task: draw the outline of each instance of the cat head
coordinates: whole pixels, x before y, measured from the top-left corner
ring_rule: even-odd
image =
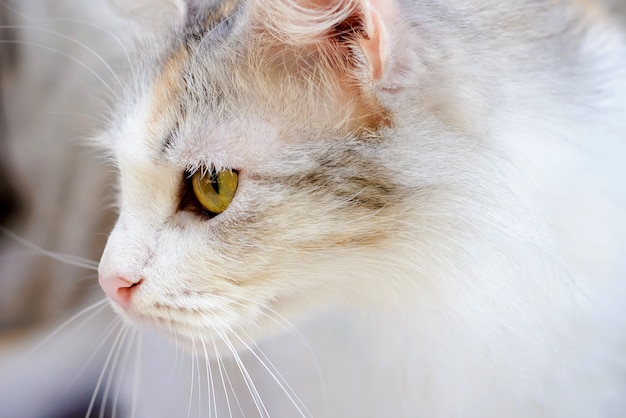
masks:
[[[136,69],[135,83],[117,112],[109,143],[119,170],[119,219],[111,234],[100,264],[100,282],[121,314],[133,323],[157,327],[181,340],[224,339],[230,334],[261,335],[311,312],[331,306],[371,305],[371,299],[394,301],[406,296],[406,287],[432,283],[427,267],[442,263],[457,272],[449,259],[460,256],[454,244],[474,222],[460,222],[459,213],[471,213],[468,207],[476,204],[476,177],[490,166],[482,160],[483,145],[467,132],[483,129],[476,121],[484,115],[483,96],[471,94],[471,77],[452,77],[439,62],[446,48],[445,39],[429,50],[426,31],[397,10],[396,0],[345,0],[334,2],[285,0],[224,1],[220,2],[163,2],[166,17],[171,14],[170,29],[155,34],[139,47],[143,61]],[[436,80],[447,76],[445,88]]]
[[[240,329],[252,333],[262,327],[272,328],[315,305],[325,305],[341,299],[358,299],[364,273],[373,275],[372,261],[398,230],[407,187],[399,169],[389,168],[385,135],[394,127],[392,118],[376,92],[386,81],[393,65],[389,43],[395,17],[390,2],[344,1],[331,4],[265,1],[239,2],[234,0],[212,4],[164,2],[164,12],[176,15],[174,28],[156,44],[153,37],[142,51],[146,59],[108,137],[119,171],[119,219],[110,236],[100,266],[100,281],[121,314],[135,323],[157,327],[182,338],[216,338]],[[200,188],[209,187],[208,194],[224,191],[229,180],[232,193],[221,200],[226,210],[206,208]]]

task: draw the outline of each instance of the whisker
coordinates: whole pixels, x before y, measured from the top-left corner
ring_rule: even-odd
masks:
[[[98,278],[98,275],[96,274],[91,274],[89,275],[79,278],[76,280],[80,282],[87,281],[93,281],[93,280]],[[93,285],[95,286],[90,286],[90,288],[96,287],[99,285],[95,284]]]
[[[213,338],[211,341],[215,351],[216,355],[216,359],[218,364],[218,368],[224,391],[225,395],[230,418],[233,418],[229,397],[224,378],[226,378],[230,387],[238,407],[242,414],[245,415],[238,399],[235,391],[231,381],[228,375],[219,353],[216,344]],[[216,418],[217,416],[217,409],[216,412]]]
[[[46,111],[38,113],[41,116],[75,116],[80,117],[94,121],[99,123],[103,125],[107,123],[106,119],[96,117],[92,115],[84,113],[67,111]]]
[[[203,338],[200,339],[204,351],[207,376],[207,385],[208,407],[209,415],[212,416],[211,406],[212,402],[215,410],[215,416],[217,416],[216,406],[217,404],[217,399],[215,395],[215,390],[214,385],[213,376],[210,359],[208,355],[206,344]]]
[[[188,408],[187,414],[187,418],[190,418],[191,414],[191,410],[193,398],[194,386],[195,381],[194,378],[194,366],[193,357],[192,355],[191,362],[191,377],[190,392]],[[195,351],[195,346],[194,339],[192,334],[190,334],[190,337],[192,341],[192,346]]]
[[[0,39],[0,43],[11,44],[17,44],[29,46],[45,50],[60,55],[69,59],[84,68],[98,80],[102,83],[113,96],[113,97],[118,98],[118,96],[114,89],[97,73],[93,69],[83,62],[75,57],[62,51],[58,49],[33,42],[20,40],[6,40]]]
[[[114,350],[115,352],[107,378],[106,384],[104,389],[102,402],[100,408],[99,418],[104,418],[106,407],[108,403],[110,390],[114,379],[115,373],[118,367],[120,355],[123,347],[127,339],[130,328],[128,327],[124,327],[122,333],[122,337]]]
[[[107,306],[108,301],[106,298],[85,308],[71,317],[58,327],[34,347],[27,352],[27,354],[31,354],[40,349],[44,345],[75,321],[83,315],[89,312],[98,308],[95,312],[84,320],[83,323],[92,318]]]
[[[175,343],[175,356],[174,363],[170,372],[169,378],[172,379],[177,372],[179,375],[182,369],[184,361],[184,356],[183,351],[179,347],[178,339],[178,335],[174,333]]]
[[[73,23],[82,25],[94,28],[104,33],[118,43],[122,50],[124,54],[130,69],[132,75],[135,76],[136,74],[136,70],[131,59],[128,49],[121,39],[112,32],[99,25],[89,22],[68,18],[58,18],[56,19],[50,19],[51,22],[62,22]]]
[[[96,29],[102,32],[118,43],[122,50],[128,63],[129,67],[134,75],[135,71],[129,52],[122,40],[112,32],[97,24],[70,18],[56,18],[40,19],[29,16],[14,8],[7,4],[4,0],[0,0],[0,5],[6,9],[28,21],[34,22],[45,23],[49,22],[52,23],[57,22],[78,24]]]
[[[229,329],[231,334],[241,342],[246,348],[260,363],[263,367],[270,375],[279,386],[298,411],[302,417],[311,416],[310,412],[306,408],[290,386],[286,382],[278,372],[272,364],[272,366],[281,378],[280,380],[277,376],[246,342],[227,324],[222,320],[218,318],[218,319],[225,327]],[[306,414],[304,413],[302,409],[306,410]]]
[[[94,271],[97,271],[98,264],[93,262],[87,263],[81,261],[77,261],[72,258],[81,258],[79,257],[61,253],[57,253],[46,250],[41,249],[39,250],[33,250],[30,252],[24,252],[14,253],[8,254],[0,258],[1,259],[9,259],[15,257],[15,258],[19,257],[36,256],[36,255],[43,256],[53,259],[60,262],[64,264],[82,268]]]
[[[80,370],[76,374],[67,386],[69,389],[84,371],[88,365],[88,364],[92,362],[96,355],[104,345],[114,331],[120,324],[122,322],[122,318],[118,316],[108,325],[100,342],[93,351],[89,358],[84,363]]]
[[[136,354],[135,359],[135,364],[133,388],[132,402],[131,409],[131,418],[135,418],[136,416],[139,386],[139,381],[141,370],[142,351],[143,337],[143,333],[139,330],[139,338],[137,346]]]
[[[137,335],[138,331],[137,329],[132,329],[132,333],[130,339],[130,341],[126,344],[127,346],[120,369],[118,373],[116,386],[115,395],[112,408],[112,418],[115,418],[117,414],[119,397],[121,390],[122,383],[125,377],[123,373],[129,360],[130,354],[133,344]]]
[[[121,337],[125,334],[127,327],[123,326],[119,331],[117,336],[114,341],[112,346],[106,359],[96,384],[86,413],[84,418],[90,418],[92,412],[103,380],[113,354],[116,350]],[[106,403],[106,399],[103,399],[103,402]]]
[[[195,359],[197,375],[198,387],[198,404],[199,416],[202,410],[202,390],[201,377],[202,375],[200,371],[200,359],[197,351],[195,341],[193,344],[193,356]],[[208,386],[208,381],[207,384]]]
[[[0,25],[0,29],[16,29],[34,31],[51,34],[67,40],[83,48],[89,52],[101,62],[105,67],[112,75],[118,84],[123,87],[125,85],[118,76],[117,74],[103,58],[97,52],[87,45],[71,37],[56,31],[50,29],[37,27],[18,25]]]
[[[312,350],[306,339],[294,324],[278,312],[268,306],[264,305],[259,312],[261,314],[270,319],[277,324],[293,332],[294,337],[307,348],[312,351]],[[224,300],[242,307],[249,307],[249,305],[225,296],[215,295],[211,294],[211,298],[215,298]],[[245,302],[250,302],[253,304],[259,303],[251,299],[238,295],[237,298]],[[269,313],[275,315],[276,317],[272,317]]]
[[[320,365],[314,351],[304,336],[295,325],[278,312],[268,306],[264,305],[259,313],[260,313],[282,327],[286,328],[289,332],[288,334],[291,336],[307,350],[313,362],[323,395],[326,397],[327,393],[326,387],[323,379]],[[249,307],[244,303],[240,302],[224,296],[211,295],[212,298],[218,298],[243,307]],[[239,299],[253,303],[257,302],[242,296],[238,296]],[[276,316],[275,319],[270,313]]]
[[[244,364],[236,350],[228,338],[228,337],[220,333],[218,334],[222,339],[231,352],[236,363],[241,373],[245,383],[251,395],[257,409],[261,417],[268,416],[269,418],[269,413],[266,408],[254,383]]]
[[[261,364],[276,382],[299,412],[304,417],[308,416],[311,417],[312,415],[298,396],[271,361],[254,341],[253,344],[257,350],[254,350],[240,337],[235,333],[232,334],[241,341],[250,352]],[[241,327],[239,330],[252,340]],[[256,353],[256,351],[266,360],[264,362]]]
[[[97,271],[98,263],[92,260],[77,256],[49,251],[21,237],[2,226],[0,226],[0,232],[28,248],[42,255],[69,265],[71,265]]]

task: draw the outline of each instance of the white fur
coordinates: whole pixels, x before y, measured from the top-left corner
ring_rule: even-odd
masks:
[[[177,45],[168,35],[142,52],[148,62],[120,109],[108,136],[120,173],[120,216],[99,266],[102,280],[120,275],[132,281],[141,280],[128,311],[116,308],[129,323],[154,328],[201,357],[230,357],[236,345],[265,405],[258,406],[236,361],[226,360],[242,412],[223,390],[219,360],[210,361],[218,403],[204,402],[205,414],[258,416],[265,407],[270,416],[363,417],[622,417],[626,412],[626,277],[626,183],[622,159],[626,149],[626,49],[622,32],[610,19],[582,2],[525,1],[514,4],[477,0],[441,2],[344,1],[309,14],[299,1],[250,2],[232,32],[244,42],[258,43],[281,58],[275,68],[255,68],[249,56],[228,68],[237,46],[215,43],[209,63],[192,57],[188,65],[199,79],[191,87],[201,91],[206,80],[234,88],[216,108],[209,111],[193,96],[168,96],[173,104],[184,103],[187,114],[176,120],[176,106],[162,106],[158,75]],[[357,43],[351,44],[355,68],[328,68],[341,54],[327,43],[336,24],[369,7],[377,13],[387,40],[382,78],[371,77]],[[239,169],[240,185],[232,205],[220,216],[207,220],[178,206],[184,170],[211,166]],[[294,188],[284,179],[315,171],[320,159],[342,155],[347,150],[368,162],[364,167],[347,158],[334,161],[337,179],[365,176],[371,181],[386,180],[403,193],[376,210],[354,203],[359,197],[336,194],[326,186]],[[140,418],[187,414],[188,376],[177,379],[163,371],[163,358],[157,342],[145,344],[144,391],[135,411]],[[334,88],[343,73],[351,74],[355,89],[390,112],[392,121],[365,138],[346,128],[358,97]],[[257,341],[308,410],[288,396],[250,349]],[[159,157],[160,146],[174,119],[181,125],[171,150]],[[321,65],[305,60],[307,75],[291,74],[293,54],[309,59],[320,57]],[[132,372],[123,395],[132,399]],[[171,25],[181,25],[178,12]]]

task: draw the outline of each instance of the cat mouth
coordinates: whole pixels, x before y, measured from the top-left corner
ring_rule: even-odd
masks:
[[[281,322],[281,318],[274,318],[272,313],[264,312],[271,305],[266,301],[253,303],[249,300],[243,301],[222,296],[208,295],[186,304],[172,300],[149,300],[138,292],[127,308],[112,302],[114,310],[124,319],[127,326],[156,333],[183,351],[204,356],[206,351],[208,357],[218,356],[222,353],[230,355],[254,346],[259,336],[259,329],[275,328]]]

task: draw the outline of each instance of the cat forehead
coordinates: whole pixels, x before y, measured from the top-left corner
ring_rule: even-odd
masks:
[[[187,29],[188,39],[177,42],[176,46],[161,53],[162,57],[147,65],[146,74],[137,80],[138,87],[132,91],[122,128],[114,145],[115,153],[120,158],[128,157],[137,160],[169,161],[186,166],[207,163],[234,167],[261,163],[274,149],[278,133],[277,129],[257,112],[251,111],[252,106],[245,107],[237,105],[237,97],[246,87],[233,83],[234,73],[243,71],[229,56],[231,51],[217,45],[224,34],[202,34],[202,28],[210,28],[230,17],[238,2],[232,1],[222,3],[208,13],[201,13],[201,25],[190,23],[197,29]]]
[[[115,145],[117,155],[126,154],[139,158],[145,157],[176,160],[181,164],[193,165],[220,159],[231,165],[261,163],[287,142],[316,140],[322,137],[339,138],[355,135],[369,135],[372,131],[389,124],[389,119],[383,108],[366,92],[362,92],[347,72],[337,68],[318,46],[291,45],[275,39],[273,33],[262,26],[252,14],[252,2],[241,3],[232,0],[195,8],[189,3],[187,23],[166,42],[150,45],[158,51],[147,56],[143,74],[136,78],[137,87],[130,96],[131,108],[125,122],[132,134],[124,132],[120,145]]]
[[[161,81],[147,94],[133,106],[121,127],[114,145],[114,152],[119,160],[128,160],[161,163],[178,166],[182,169],[192,166],[213,164],[217,166],[235,168],[251,168],[264,163],[279,151],[279,129],[273,124],[259,116],[249,112],[227,115],[199,106],[185,105],[185,99],[173,96],[174,85]]]

